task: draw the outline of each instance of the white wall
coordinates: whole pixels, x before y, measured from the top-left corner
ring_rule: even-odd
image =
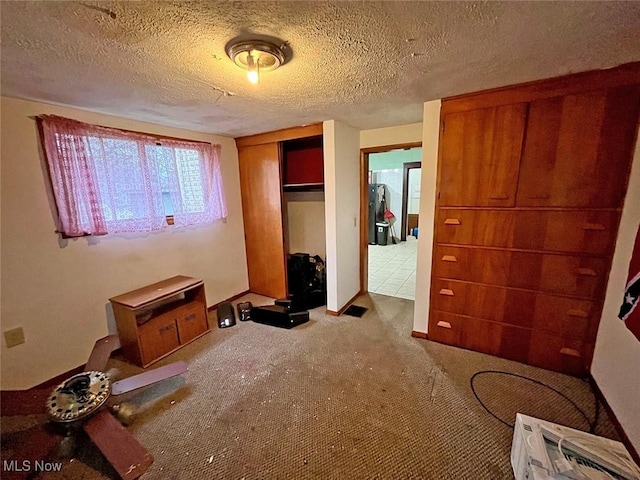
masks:
[[[286,192],[285,196],[287,215],[287,235],[288,253],[308,253],[313,256],[318,255],[325,259],[326,255],[325,208],[323,192]]]
[[[640,141],[637,142],[627,194],[625,201],[600,324],[595,349],[591,373],[636,450],[640,450],[640,343],[617,317],[625,289],[629,264],[640,219]]]
[[[414,307],[414,320],[413,331],[427,333],[432,257],[432,250],[434,235],[434,223],[439,131],[440,99],[424,103],[422,142],[422,153],[419,225],[419,233],[417,249],[416,288]]]
[[[379,146],[395,145],[420,142],[422,141],[422,122],[412,124],[374,129],[364,130],[360,132],[360,148],[367,148]]]
[[[26,343],[9,349],[1,341],[1,389],[28,388],[85,363],[95,340],[115,331],[108,298],[175,275],[186,275],[204,279],[208,304],[212,305],[248,289],[248,283],[242,218],[237,152],[234,139],[164,127],[57,106],[2,97],[1,110],[1,263],[2,331],[20,326],[24,329]],[[170,227],[154,234],[118,235],[61,240],[55,232],[53,207],[48,196],[48,181],[40,154],[37,129],[33,117],[40,114],[55,114],[97,124],[169,136],[214,142],[222,145],[221,167],[229,213],[227,222],[181,229]]]
[[[420,199],[421,177],[421,168],[409,169],[408,190],[408,197],[407,214],[418,214],[420,209]]]
[[[326,262],[327,286],[327,310],[337,312],[360,291],[360,237],[359,233],[360,215],[360,172],[359,131],[347,125],[334,120],[323,122],[326,238],[327,257]]]

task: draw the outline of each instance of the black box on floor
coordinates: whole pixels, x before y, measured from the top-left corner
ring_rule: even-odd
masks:
[[[326,290],[312,290],[307,292],[299,294],[295,294],[290,297],[293,303],[294,310],[307,310],[315,308],[321,306],[326,305]]]
[[[290,299],[278,299],[274,302],[276,306],[280,306],[285,308],[287,312],[290,312],[294,310],[294,305],[292,300]]]
[[[237,304],[238,316],[239,320],[242,321],[246,321],[251,320],[251,311],[253,307],[251,302],[241,302]]]
[[[254,307],[251,311],[251,318],[254,322],[285,328],[291,328],[306,322],[309,320],[309,314],[307,311],[299,312],[292,312],[288,311],[287,307],[280,305],[270,305],[266,306]]]
[[[223,302],[218,305],[217,312],[218,328],[226,328],[232,326],[236,324],[235,316],[233,307],[230,302]]]
[[[326,291],[315,290],[302,294],[292,294],[288,299],[279,299],[275,301],[275,305],[281,306],[286,308],[288,312],[297,312],[309,310],[326,304]]]

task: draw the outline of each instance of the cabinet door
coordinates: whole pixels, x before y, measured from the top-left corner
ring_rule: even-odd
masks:
[[[531,102],[518,188],[517,206],[602,207],[621,207],[624,198],[636,134],[640,96],[637,86],[538,100]]]
[[[174,312],[168,312],[150,320],[144,324],[139,329],[139,336],[142,353],[143,362],[143,366],[147,365],[179,347],[179,341]]]
[[[283,229],[281,172],[279,147],[277,143],[272,143],[239,148],[239,164],[249,283],[250,291],[273,298],[286,298],[286,261]]]
[[[208,330],[208,325],[206,315],[206,310],[201,303],[193,302],[194,303],[187,304],[174,311],[177,322],[179,338],[181,344],[187,343],[202,334]]]
[[[444,131],[441,138],[439,194],[439,205],[444,206],[514,206],[527,108],[525,103],[516,104],[449,114],[444,116]]]

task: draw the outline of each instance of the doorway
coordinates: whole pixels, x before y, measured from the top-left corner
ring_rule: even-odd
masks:
[[[361,283],[363,291],[414,300],[415,296],[415,281],[417,236],[417,215],[419,198],[421,143],[397,145],[361,150]]]
[[[405,162],[403,168],[403,182],[402,205],[402,225],[401,240],[405,241],[409,235],[417,238],[418,232],[418,218],[420,199],[421,167],[421,162]]]

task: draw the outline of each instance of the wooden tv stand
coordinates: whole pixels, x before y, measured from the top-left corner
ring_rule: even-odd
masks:
[[[171,278],[110,298],[123,353],[128,360],[142,367],[146,367],[180,348],[208,332],[210,328],[208,323],[207,306],[203,280],[185,276],[176,276]]]

